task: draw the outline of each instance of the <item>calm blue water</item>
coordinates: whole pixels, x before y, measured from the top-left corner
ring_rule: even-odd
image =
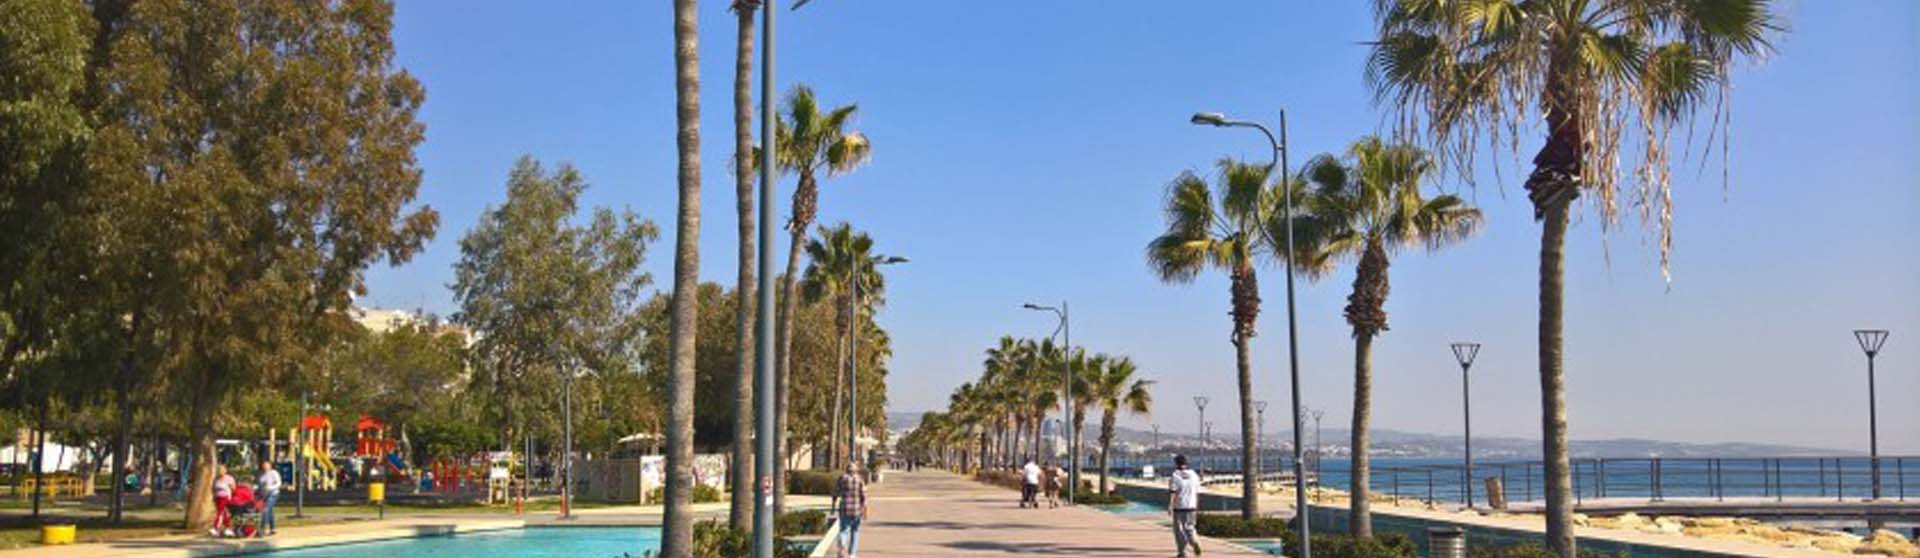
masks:
[[[1134,501],[1129,501],[1125,504],[1091,506],[1102,511],[1124,515],[1167,515],[1165,507]]]
[[[610,558],[628,555],[639,556],[659,548],[660,529],[651,527],[569,527],[565,528],[530,528],[313,547],[253,555],[249,558]]]

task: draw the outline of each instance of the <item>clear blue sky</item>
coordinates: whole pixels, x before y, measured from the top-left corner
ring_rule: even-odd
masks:
[[[1001,334],[1046,336],[1052,318],[1019,309],[1021,302],[1071,301],[1076,344],[1133,356],[1159,384],[1153,422],[1176,432],[1196,429],[1192,395],[1210,395],[1216,431],[1229,431],[1234,390],[1226,280],[1213,273],[1190,285],[1163,286],[1146,270],[1141,248],[1159,230],[1162,186],[1183,169],[1204,168],[1221,155],[1266,157],[1256,132],[1192,127],[1186,116],[1202,108],[1271,121],[1288,107],[1296,163],[1381,128],[1361,74],[1371,18],[1364,2],[892,2],[824,0],[782,16],[777,87],[810,83],[827,103],[856,102],[875,151],[871,165],[824,186],[822,221],[848,220],[873,234],[881,250],[914,259],[893,269],[884,321],[896,337],[890,396],[895,411],[941,407],[952,387],[977,375],[982,350]],[[1573,437],[1780,442],[1865,451],[1865,363],[1848,330],[1869,325],[1894,330],[1878,370],[1882,452],[1920,452],[1920,188],[1920,3],[1884,1],[1782,2],[1789,26],[1774,59],[1736,72],[1730,187],[1722,188],[1717,155],[1702,173],[1698,156],[1677,166],[1674,282],[1663,283],[1648,233],[1631,222],[1605,238],[1590,207],[1572,229],[1568,253],[1567,372]],[[499,2],[401,1],[397,21],[398,63],[426,83],[428,140],[417,152],[426,175],[420,198],[442,214],[440,235],[408,265],[370,272],[371,304],[446,313],[458,239],[487,205],[502,201],[508,166],[521,153],[577,164],[592,183],[587,203],[631,207],[672,231],[675,169],[671,12],[669,2]],[[1437,254],[1406,253],[1392,267],[1391,330],[1376,343],[1375,425],[1431,433],[1459,430],[1458,373],[1445,344],[1464,337],[1487,344],[1475,369],[1476,434],[1536,437],[1540,429],[1534,336],[1538,232],[1508,154],[1500,154],[1508,178],[1466,190],[1486,209],[1490,226],[1469,244]],[[700,4],[704,202],[702,278],[729,283],[735,274],[731,107],[734,19],[720,0]],[[1299,290],[1304,393],[1333,425],[1349,420],[1352,347],[1340,312],[1352,276],[1343,274]],[[1285,408],[1284,297],[1276,267],[1262,273],[1265,304],[1254,354],[1258,396]],[[670,276],[672,238],[654,244],[647,266],[662,283]]]

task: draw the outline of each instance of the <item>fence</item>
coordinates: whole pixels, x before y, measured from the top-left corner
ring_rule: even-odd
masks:
[[[1788,499],[1829,498],[1839,501],[1870,498],[1874,491],[1874,473],[1871,458],[1855,457],[1653,458],[1579,458],[1570,462],[1575,504],[1588,499],[1626,498],[1662,501],[1671,498],[1713,499],[1723,501],[1728,498]],[[1485,502],[1484,478],[1501,478],[1502,494],[1507,501],[1532,501],[1544,498],[1544,467],[1541,462],[1479,462],[1473,466],[1474,481],[1469,482],[1466,467],[1460,464],[1381,467],[1372,468],[1369,486],[1377,493],[1436,502],[1464,502],[1470,486],[1477,502]],[[1879,458],[1880,499],[1906,501],[1910,487],[1920,490],[1920,457],[1902,456]],[[1321,480],[1329,486],[1350,486],[1347,470],[1327,470]]]

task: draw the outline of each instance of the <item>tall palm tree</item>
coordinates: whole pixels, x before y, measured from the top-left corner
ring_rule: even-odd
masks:
[[[1403,247],[1420,246],[1435,251],[1475,233],[1482,220],[1480,211],[1454,195],[1423,196],[1422,181],[1435,167],[1424,151],[1410,144],[1389,144],[1372,135],[1356,141],[1347,152],[1350,164],[1328,154],[1311,159],[1302,175],[1312,186],[1305,200],[1306,211],[1294,220],[1298,268],[1311,280],[1328,276],[1339,260],[1356,259],[1357,270],[1345,315],[1355,338],[1353,419],[1351,430],[1351,474],[1350,533],[1360,537],[1372,537],[1369,503],[1372,341],[1389,327],[1384,307],[1389,291],[1388,269],[1391,255]],[[1274,226],[1285,226],[1285,219],[1275,219]]]
[[[755,39],[754,15],[760,6],[760,0],[733,0],[731,8],[736,17],[737,31],[734,88],[735,151],[733,166],[736,183],[738,254],[735,353],[736,366],[734,431],[732,441],[729,526],[743,531],[752,524],[754,490],[752,440],[754,426],[753,399],[753,331],[756,306],[756,262],[754,196],[754,150],[752,128],[752,61]]]
[[[1082,450],[1080,455],[1086,455],[1084,444],[1084,427],[1087,408],[1095,403],[1091,386],[1094,377],[1109,365],[1109,356],[1104,354],[1089,355],[1085,350],[1073,350],[1068,358],[1068,367],[1074,371],[1072,378],[1072,396],[1070,403],[1074,424],[1072,446]],[[1077,473],[1081,465],[1079,461],[1072,461],[1071,472]],[[1069,478],[1078,476],[1070,473]]]
[[[798,276],[798,262],[805,235],[816,215],[819,191],[819,175],[838,176],[850,172],[866,162],[870,155],[870,145],[864,133],[848,129],[857,111],[857,105],[847,105],[822,112],[810,87],[802,85],[794,88],[787,96],[777,128],[775,161],[781,170],[798,174],[798,184],[792,199],[792,214],[786,226],[790,238],[789,253],[780,293],[779,321],[776,333],[776,373],[778,446],[782,455],[776,468],[776,484],[784,484],[789,417],[792,329],[797,309],[794,290]],[[776,509],[784,509],[784,491],[776,491]]]
[[[1191,171],[1181,173],[1167,187],[1165,214],[1167,231],[1147,244],[1146,257],[1148,264],[1164,282],[1185,284],[1209,268],[1226,271],[1230,278],[1233,324],[1230,339],[1236,350],[1244,472],[1249,479],[1258,479],[1259,467],[1256,457],[1250,341],[1255,334],[1255,323],[1260,306],[1254,259],[1269,249],[1260,225],[1273,197],[1267,187],[1268,168],[1227,159],[1218,161],[1218,198],[1203,178]],[[1250,520],[1259,516],[1257,482],[1243,482],[1242,517]]]
[[[1730,66],[1739,58],[1756,59],[1771,52],[1770,36],[1780,29],[1767,0],[1376,0],[1377,38],[1373,44],[1367,74],[1380,102],[1398,107],[1401,131],[1423,137],[1442,159],[1452,161],[1468,172],[1480,138],[1511,141],[1539,115],[1547,133],[1525,184],[1537,220],[1543,223],[1540,252],[1538,354],[1542,393],[1548,547],[1564,558],[1575,557],[1562,357],[1564,243],[1571,202],[1586,190],[1597,194],[1603,225],[1617,222],[1621,136],[1637,129],[1642,141],[1627,153],[1641,152],[1632,190],[1643,221],[1657,223],[1663,274],[1671,253],[1668,132],[1690,127],[1703,108],[1711,107],[1710,126],[1727,148],[1726,94],[1730,89]]]
[[[1109,459],[1116,425],[1117,414],[1122,411],[1145,416],[1151,411],[1152,396],[1149,390],[1155,381],[1135,377],[1138,368],[1131,359],[1125,356],[1107,359],[1102,367],[1088,371],[1092,376],[1088,391],[1102,412],[1101,428],[1099,437],[1100,451],[1100,481],[1099,491],[1104,494],[1111,492]]]
[[[843,462],[841,425],[845,416],[842,403],[848,383],[852,381],[847,375],[850,370],[848,364],[854,356],[842,340],[848,339],[864,309],[859,307],[880,299],[884,291],[884,282],[873,262],[872,239],[868,234],[854,230],[849,223],[843,222],[831,227],[819,226],[818,237],[808,241],[804,249],[810,262],[804,273],[801,284],[802,298],[809,303],[831,301],[836,309],[845,309],[846,314],[837,322],[835,389],[834,402],[828,420],[832,439],[829,465],[836,468]],[[860,300],[854,299],[854,282],[859,282]]]
[[[671,299],[669,394],[667,425],[667,471],[661,554],[667,558],[692,558],[693,411],[696,333],[698,326],[698,242],[700,207],[699,112],[699,80],[696,0],[674,0],[678,167],[678,201],[673,294]]]

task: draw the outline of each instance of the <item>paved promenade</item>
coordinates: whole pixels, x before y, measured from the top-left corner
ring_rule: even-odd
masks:
[[[945,471],[925,470],[910,473],[888,470],[885,481],[871,486],[870,522],[864,526],[859,550],[862,556],[965,558],[1013,556],[1068,556],[1110,558],[1164,558],[1174,555],[1171,531],[1161,522],[1142,521],[1086,508],[1018,509],[1016,491],[988,486]],[[1203,544],[1204,556],[1246,558],[1264,555],[1209,538]]]

